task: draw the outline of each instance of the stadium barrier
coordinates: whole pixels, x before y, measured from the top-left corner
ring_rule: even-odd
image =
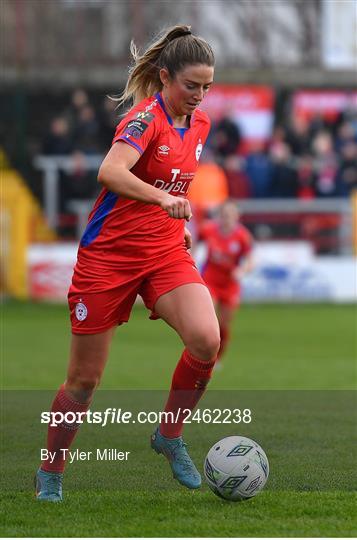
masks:
[[[268,242],[256,243],[253,256],[255,266],[253,272],[245,277],[242,284],[243,302],[353,302],[357,302],[356,279],[356,258],[352,256],[316,256],[310,243],[300,241],[295,242]],[[72,243],[34,244],[28,248],[28,280],[30,297],[35,300],[65,302],[72,275],[77,253],[78,244]],[[199,249],[195,255],[199,268],[204,260],[204,249]]]
[[[355,230],[357,198],[350,199],[340,198],[306,200],[292,199],[248,199],[237,201],[242,215],[242,221],[252,231],[256,241],[255,253],[256,267],[252,274],[245,279],[243,285],[243,301],[356,301],[356,288],[355,284],[356,262],[352,255],[356,253],[356,239]],[[54,245],[33,244],[28,251],[28,283],[30,298],[61,301],[65,299],[76,257],[77,243],[61,243]],[[39,156],[35,164],[44,172],[45,213],[49,222],[55,227],[58,222],[58,190],[61,170],[70,173],[75,165],[75,158],[66,156],[47,157]],[[76,232],[77,240],[81,237],[94,201],[90,199],[76,199],[68,202],[68,208],[75,215],[77,226]],[[87,170],[97,170],[103,157],[98,155],[85,158]]]
[[[333,198],[305,200],[301,199],[276,199],[244,200],[238,202],[244,222],[252,231],[255,237],[262,239],[287,240],[299,239],[308,241],[313,245],[316,253],[321,254],[335,254],[348,255],[355,251],[355,241],[353,232],[354,214],[353,196],[351,200],[347,198]]]
[[[65,155],[59,156],[46,156],[40,155],[35,157],[34,162],[35,167],[42,171],[44,184],[44,209],[49,225],[54,228],[58,227],[59,205],[59,188],[60,176],[61,170],[69,175],[73,173],[78,163],[78,157]],[[87,171],[93,171],[98,170],[103,159],[103,155],[85,155],[81,161],[81,166]]]
[[[255,236],[259,239],[291,240],[302,239],[313,243],[316,253],[327,254],[343,254],[347,255],[355,251],[356,239],[353,238],[353,204],[348,198],[329,198],[305,200],[285,199],[246,199],[238,201],[243,216],[242,220],[252,231]],[[49,225],[55,229],[59,224],[59,186],[61,170],[70,175],[78,165],[78,158],[74,156],[37,156],[34,162],[35,166],[42,171],[44,184],[44,211]],[[76,235],[78,240],[85,227],[88,215],[93,205],[93,199],[77,199],[68,201],[68,210],[74,214],[76,223]],[[101,155],[84,156],[81,165],[88,171],[97,171],[103,158]]]

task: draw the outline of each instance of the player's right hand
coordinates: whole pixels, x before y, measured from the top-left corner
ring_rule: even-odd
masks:
[[[187,221],[191,220],[192,214],[189,201],[186,199],[181,197],[177,197],[167,194],[163,200],[160,205],[162,209],[166,211],[170,217],[177,219],[185,219]]]

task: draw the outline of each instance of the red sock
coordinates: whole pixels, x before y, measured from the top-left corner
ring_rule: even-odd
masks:
[[[47,439],[47,449],[54,457],[52,464],[50,457],[42,462],[41,469],[48,472],[63,473],[65,465],[65,458],[61,449],[69,449],[81,423],[64,423],[53,426],[49,425]],[[90,403],[81,403],[74,401],[65,391],[63,384],[56,395],[52,405],[51,412],[61,412],[64,414],[68,412],[79,413],[88,411]],[[84,414],[82,418],[84,421]]]
[[[220,327],[220,348],[217,356],[219,360],[220,360],[224,352],[229,340],[230,336],[229,330],[225,327]]]
[[[172,418],[168,418],[163,420],[160,425],[160,433],[164,436],[170,438],[175,438],[181,436],[183,428],[183,420],[187,417],[187,413],[181,413],[185,409],[193,410],[202,396],[210,379],[214,364],[216,359],[215,358],[210,361],[203,361],[196,358],[186,349],[185,349],[177,365],[173,376],[171,388],[168,400],[165,407],[165,412],[169,412],[173,413]]]

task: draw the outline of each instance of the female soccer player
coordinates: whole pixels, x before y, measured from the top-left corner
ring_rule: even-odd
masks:
[[[207,245],[207,259],[202,271],[202,275],[210,291],[214,302],[219,323],[221,340],[216,367],[219,368],[221,358],[229,339],[231,322],[240,301],[240,281],[245,273],[249,272],[253,269],[252,251],[252,238],[249,232],[239,221],[239,212],[235,202],[227,200],[220,208],[217,222],[211,221],[202,225],[199,236]]]
[[[119,104],[132,98],[134,105],[117,127],[111,148],[100,167],[98,178],[103,188],[90,214],[87,227],[80,242],[77,261],[68,297],[72,327],[72,338],[67,378],[54,399],[52,411],[86,412],[103,373],[115,327],[129,320],[131,309],[139,293],[153,318],[161,318],[177,331],[185,347],[173,375],[172,384],[165,410],[176,414],[181,409],[194,408],[202,395],[211,375],[219,347],[219,328],[211,297],[187,249],[191,246],[191,238],[183,223],[192,216],[186,194],[194,175],[210,126],[208,116],[197,108],[213,82],[214,56],[211,47],[201,38],[193,35],[188,26],[175,26],[164,33],[140,56],[133,43],[130,48],[135,61]],[[187,451],[182,439],[183,416],[178,415],[178,422],[162,423],[151,438],[151,446],[156,452],[166,455],[176,480],[191,489],[201,487],[201,478]],[[37,473],[37,499],[62,501],[62,479],[65,461],[59,449],[69,448],[79,425],[63,425],[48,428],[47,449],[54,458],[43,461]]]

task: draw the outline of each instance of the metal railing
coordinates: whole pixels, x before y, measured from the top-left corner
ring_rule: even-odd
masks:
[[[331,251],[337,254],[348,254],[352,252],[353,209],[350,199],[346,198],[313,199],[309,200],[293,199],[246,199],[237,201],[245,223],[256,233],[266,227],[271,239],[305,239],[314,244],[316,251],[326,252]],[[37,156],[35,160],[35,166],[42,171],[44,184],[44,211],[49,225],[55,229],[59,226],[59,185],[62,171],[70,175],[78,165],[78,156]],[[92,198],[68,200],[67,205],[69,212],[75,215],[76,229],[76,237],[80,238],[86,225],[88,216],[94,202]],[[103,155],[92,155],[90,156],[81,156],[81,167],[86,171],[97,171],[103,159]],[[286,233],[281,234],[279,229]]]
[[[44,156],[40,155],[35,158],[34,163],[35,167],[42,171],[44,184],[44,209],[48,224],[54,229],[58,226],[59,204],[59,190],[60,172],[62,171],[68,174],[73,173],[78,163],[78,157],[65,155],[61,156]],[[93,171],[98,170],[103,159],[103,155],[92,155],[88,156],[82,156],[81,165],[85,171]]]

